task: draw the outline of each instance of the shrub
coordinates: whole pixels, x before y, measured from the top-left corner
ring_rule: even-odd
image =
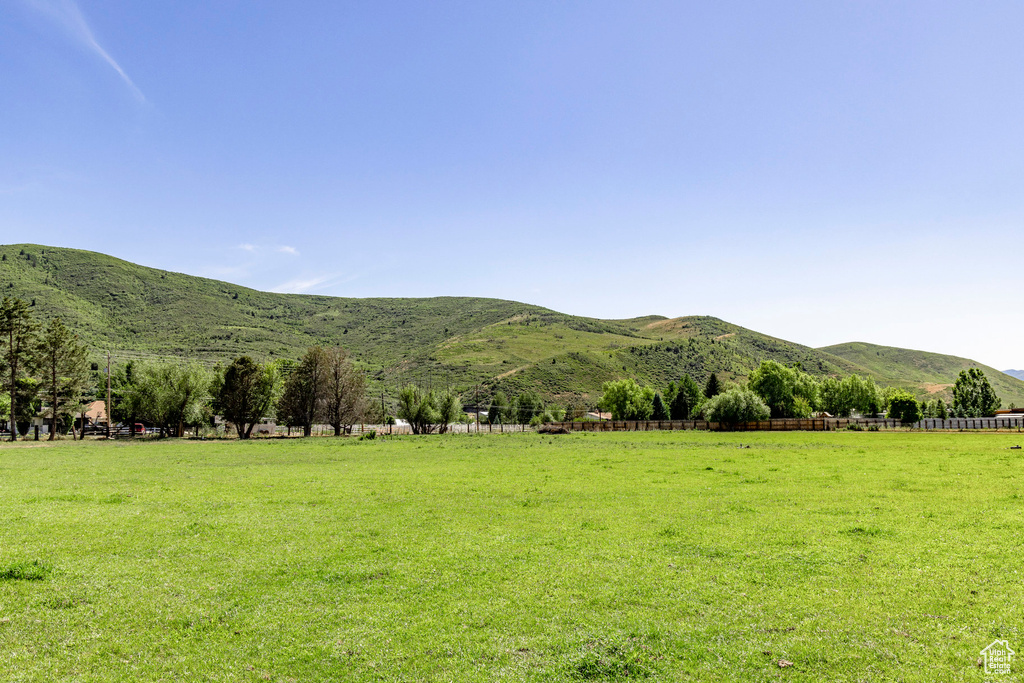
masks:
[[[771,413],[764,401],[752,391],[747,389],[733,388],[710,399],[704,405],[704,417],[709,421],[734,426],[738,423],[768,419]]]
[[[909,392],[898,390],[890,395],[889,402],[888,416],[894,419],[898,419],[905,425],[912,424],[920,420],[922,416],[920,405],[914,397]]]

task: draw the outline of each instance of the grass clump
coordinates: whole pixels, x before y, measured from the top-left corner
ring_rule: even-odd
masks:
[[[39,560],[33,560],[29,561],[17,561],[0,568],[0,581],[40,581],[46,579],[52,571],[52,567],[48,564]]]
[[[584,645],[580,654],[568,674],[576,680],[626,680],[649,678],[656,673],[655,663],[659,657],[652,648],[636,637],[609,640],[601,639],[590,640]]]

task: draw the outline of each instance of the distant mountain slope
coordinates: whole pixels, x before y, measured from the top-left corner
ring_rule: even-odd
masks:
[[[1004,370],[1003,373],[1015,378],[1022,380],[1024,380],[1024,370],[1014,369],[1010,369],[1008,370]]]
[[[966,358],[858,342],[852,342],[818,349],[864,367],[875,380],[888,385],[904,387],[920,395],[926,395],[951,399],[951,388],[961,370],[977,367],[983,370],[1006,408],[1011,402],[1019,406],[1024,405],[1024,382],[995,369]]]
[[[247,353],[261,359],[297,358],[312,344],[342,344],[368,372],[374,389],[393,394],[403,383],[452,387],[470,397],[502,389],[512,393],[531,388],[553,398],[572,394],[596,397],[604,381],[631,376],[660,388],[687,372],[701,383],[714,371],[726,382],[742,382],[763,359],[774,359],[817,375],[869,373],[882,383],[904,382],[919,352],[907,352],[906,364],[881,368],[832,349],[818,350],[755,332],[712,317],[697,316],[669,319],[657,315],[625,320],[605,320],[567,315],[538,306],[505,300],[464,297],[360,299],[261,292],[225,282],[148,268],[94,252],[23,244],[0,246],[0,292],[30,300],[41,319],[61,315],[92,347],[96,358],[109,348],[118,363],[127,359],[188,358],[211,364]],[[1024,406],[1024,382],[1007,393]]]

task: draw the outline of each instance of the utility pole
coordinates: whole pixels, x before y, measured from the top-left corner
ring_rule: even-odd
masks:
[[[110,353],[108,349],[107,356],[106,376],[107,382],[107,393],[105,410],[106,412],[106,437],[109,439],[111,435],[111,389],[110,366]]]

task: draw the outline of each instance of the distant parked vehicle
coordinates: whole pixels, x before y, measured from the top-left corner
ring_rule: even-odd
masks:
[[[129,423],[122,423],[117,425],[113,433],[118,436],[132,436],[132,425]],[[138,436],[145,435],[147,432],[146,427],[141,423],[134,423],[134,434]]]

